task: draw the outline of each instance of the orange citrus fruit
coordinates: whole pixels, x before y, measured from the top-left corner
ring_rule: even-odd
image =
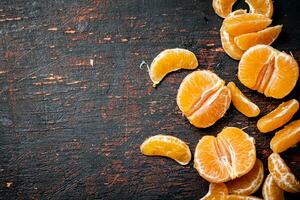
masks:
[[[284,190],[291,193],[295,193],[300,192],[300,183],[282,158],[281,158],[279,154],[275,153],[273,153],[269,156],[268,161],[268,168],[277,185]]]
[[[231,98],[229,89],[225,85],[224,87],[225,82],[214,73],[210,71],[206,70],[195,71],[186,76],[182,82],[179,88],[177,96],[177,103],[179,107],[183,114],[187,117],[191,124],[197,127],[202,128],[208,127],[212,125],[223,116],[229,107],[230,106]]]
[[[141,146],[140,147],[141,152],[145,155],[150,156],[164,156],[173,159],[182,165],[186,165],[190,162],[191,158],[191,153],[189,148],[186,143],[179,139],[173,136],[165,135],[155,135],[145,140]]]
[[[254,46],[258,44],[264,44],[269,45],[273,43],[277,38],[282,29],[282,25],[276,25],[278,26],[269,27],[260,31],[256,32],[243,34],[235,37],[234,40],[234,41],[238,48],[239,48],[242,50],[246,50],[253,46]]]
[[[262,162],[258,159],[256,159],[256,161],[252,169],[246,174],[240,177],[226,183],[226,185],[230,194],[235,194],[247,196],[252,194],[258,190],[263,181],[264,175],[264,170]]]
[[[167,49],[163,51],[157,56],[156,56],[151,64],[149,71],[149,74],[152,81],[154,88],[168,73],[182,69],[194,69],[198,66],[198,62],[196,57],[195,54],[188,50],[179,48],[175,48],[173,49]]]
[[[263,185],[262,193],[264,200],[284,200],[284,191],[279,187],[278,186],[275,181],[271,174],[269,174],[265,180],[264,184]]]
[[[259,115],[260,111],[259,107],[248,99],[239,89],[235,84],[234,82],[229,82],[226,86],[230,89],[232,102],[236,109],[246,116],[249,117],[255,117]]]
[[[249,5],[250,9],[250,13],[255,13],[262,14],[270,18],[272,17],[273,13],[273,4],[272,0],[245,0],[245,2]]]
[[[235,195],[228,195],[226,199],[229,200],[261,200],[263,199],[259,198],[252,196]]]
[[[200,139],[196,147],[194,157],[194,166],[202,177],[208,181],[218,183],[228,181],[244,175],[248,173],[253,167],[255,163],[256,159],[256,152],[253,138],[239,128],[231,127],[226,127],[216,137],[212,136],[205,136]]]
[[[230,15],[224,19],[222,26],[225,31],[227,32],[232,36],[236,36],[248,33],[259,31],[264,29],[271,24],[272,20],[264,15],[251,13],[246,13],[244,14]]]
[[[228,195],[228,191],[226,185],[223,183],[210,183],[209,188],[209,190],[207,194],[199,200],[226,200],[226,196]]]
[[[292,91],[295,86],[298,79],[299,73],[299,68],[296,60],[291,56],[283,52],[279,52],[279,51],[267,45],[256,45],[256,46],[249,48],[243,55],[239,63],[238,72],[238,77],[242,84],[251,89],[256,90],[261,93],[268,97],[278,98],[283,98]]]
[[[286,102],[281,103],[278,107],[269,113],[258,120],[257,125],[258,129],[263,133],[269,132],[274,130],[282,126],[288,122],[294,115],[298,110],[299,108],[299,102],[295,99],[293,99]]]
[[[221,17],[224,18],[230,14],[232,10],[232,7],[237,0],[213,0],[212,2],[213,8],[216,14]]]
[[[280,153],[297,144],[300,140],[300,120],[295,120],[297,121],[294,121],[285,126],[282,130],[278,131],[272,139],[270,143],[270,148],[276,153]]]

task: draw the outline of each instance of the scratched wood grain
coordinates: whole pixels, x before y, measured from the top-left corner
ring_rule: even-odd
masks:
[[[262,136],[254,126],[258,118],[248,119],[231,107],[224,118],[208,129],[198,129],[190,125],[180,113],[175,101],[178,85],[190,71],[181,71],[168,75],[156,90],[152,88],[146,69],[138,69],[139,64],[144,60],[149,63],[164,48],[180,47],[190,49],[197,55],[200,64],[199,69],[210,69],[227,81],[235,81],[245,94],[258,104],[264,114],[276,107],[282,101],[267,98],[242,86],[237,81],[237,62],[230,59],[222,50],[219,35],[219,30],[222,20],[212,12],[211,1],[193,0],[62,0],[46,1],[42,0],[0,0],[0,7],[0,199],[199,199],[207,192],[208,183],[199,176],[191,163],[184,167],[169,159],[143,156],[139,151],[139,146],[145,138],[160,133],[174,135],[189,143],[193,152],[200,137],[207,134],[216,135],[224,126],[236,126],[242,128],[256,139],[257,155],[264,162],[267,175],[266,160],[270,153],[269,144],[272,134]],[[283,32],[273,46],[287,52],[291,51],[296,59],[300,61],[300,35],[299,0],[282,1],[274,1],[275,11],[273,24],[284,24]],[[293,171],[300,179],[300,148],[296,147],[282,154]],[[292,93],[284,99],[299,98],[299,83]],[[286,199],[299,199],[299,195],[286,194]],[[260,191],[254,195],[262,197]]]

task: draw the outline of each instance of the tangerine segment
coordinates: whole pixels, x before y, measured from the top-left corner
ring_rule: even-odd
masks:
[[[259,115],[260,111],[259,107],[248,99],[239,89],[235,84],[234,82],[229,82],[226,86],[230,89],[232,102],[236,109],[246,116],[249,117],[255,117]]]
[[[262,30],[271,24],[272,20],[264,15],[251,13],[244,13],[246,14],[231,15],[225,18],[222,25],[225,31],[227,31],[230,35],[235,36],[258,31]]]
[[[282,98],[291,92],[295,85],[298,79],[299,73],[298,65],[294,58],[267,45],[256,45],[256,46],[249,48],[243,55],[239,63],[238,72],[238,77],[242,84],[251,89],[256,90],[261,93],[264,93],[268,97],[278,98]]]
[[[184,78],[179,88],[177,96],[177,103],[179,107],[182,112],[195,127],[204,128],[210,126],[223,116],[227,110],[230,104],[231,99],[229,90],[225,85],[224,81],[220,78],[214,73],[210,71],[206,70],[202,70],[193,72]]]
[[[270,143],[270,148],[276,153],[280,153],[297,144],[300,140],[300,120],[297,120],[293,122],[284,127],[282,130],[278,131],[272,139]]]
[[[229,200],[261,200],[263,199],[259,198],[253,196],[249,196],[235,195],[228,195],[226,199]]]
[[[278,26],[269,27],[263,30],[256,32],[252,33],[248,33],[237,36],[234,39],[234,41],[238,48],[239,48],[242,50],[246,50],[253,46],[257,45],[258,44],[264,44],[269,45],[273,43],[277,38],[282,29],[282,25],[276,25]]]
[[[280,155],[276,153],[273,153],[269,156],[268,161],[268,168],[277,185],[284,190],[291,193],[295,193],[300,192],[300,184],[299,182],[285,162],[280,156]]]
[[[299,108],[299,102],[295,99],[293,99],[286,102],[281,103],[278,107],[269,113],[258,120],[257,125],[258,128],[260,132],[264,133],[272,131],[282,126],[288,122],[294,115],[298,110]]]
[[[178,163],[182,165],[186,165],[190,162],[191,158],[191,153],[189,148],[186,143],[179,139],[173,136],[165,135],[155,135],[145,140],[141,146],[140,147],[141,152],[145,155],[152,156],[163,156],[171,158],[178,162]]]
[[[202,177],[208,181],[218,183],[228,181],[242,176],[250,171],[253,167],[255,163],[256,157],[256,152],[253,138],[239,128],[231,127],[226,127],[216,137],[212,136],[205,136],[200,139],[197,145],[195,150],[194,161],[194,166]]]
[[[223,183],[210,183],[209,188],[209,190],[207,194],[199,200],[226,200],[226,195],[228,195],[228,190],[225,184]]]
[[[237,178],[233,180],[226,183],[229,193],[234,194],[243,195],[247,196],[252,194],[258,190],[263,181],[264,175],[264,170],[262,162],[258,159],[256,159],[256,161],[252,169],[246,174],[239,178]]]
[[[195,54],[188,50],[179,48],[175,48],[173,49],[167,49],[163,51],[157,56],[156,56],[151,64],[149,72],[150,77],[153,83],[154,87],[169,73],[173,71],[176,71],[180,69],[194,69],[198,66],[198,62],[196,57]]]
[[[213,8],[216,14],[221,17],[224,18],[230,14],[232,10],[232,7],[237,0],[213,0],[212,4],[213,6]]]
[[[250,11],[250,13],[255,13],[262,14],[270,18],[272,17],[273,13],[273,4],[272,0],[245,0],[245,2],[249,5]]]
[[[264,200],[284,200],[284,191],[279,187],[277,185],[274,179],[270,173],[265,180],[264,184],[263,185],[262,193]]]

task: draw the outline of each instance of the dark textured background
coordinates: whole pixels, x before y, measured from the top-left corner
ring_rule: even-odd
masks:
[[[160,133],[174,135],[189,143],[193,153],[198,140],[205,134],[216,135],[225,126],[248,127],[244,130],[256,139],[258,158],[262,159],[266,168],[266,159],[270,153],[269,142],[273,134],[265,135],[259,133],[255,125],[257,119],[248,119],[231,107],[225,116],[212,127],[205,129],[198,129],[190,125],[186,119],[182,117],[176,104],[176,93],[180,83],[190,71],[183,71],[170,74],[156,89],[152,88],[146,69],[138,69],[139,64],[144,60],[150,63],[155,56],[165,48],[181,47],[194,51],[200,62],[199,69],[210,69],[227,81],[235,81],[250,99],[257,103],[264,114],[276,107],[282,100],[269,99],[240,85],[237,80],[237,62],[229,58],[222,50],[219,35],[219,30],[222,20],[213,12],[210,0],[51,0],[0,0],[0,199],[198,199],[207,193],[208,183],[199,176],[191,163],[187,166],[181,166],[169,159],[143,156],[139,150],[139,145],[148,137]],[[300,60],[300,20],[299,14],[300,2],[297,0],[275,1],[274,24],[283,24],[284,28],[280,38],[274,43],[274,47],[287,52],[291,51],[296,59]],[[296,147],[282,154],[298,178],[300,178],[300,148]],[[299,98],[300,83],[286,99]],[[286,195],[286,199],[296,199],[299,195]],[[261,197],[260,190],[256,195]]]

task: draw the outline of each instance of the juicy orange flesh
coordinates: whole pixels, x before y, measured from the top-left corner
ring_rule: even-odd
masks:
[[[262,200],[262,199],[252,196],[235,195],[228,195],[226,198],[226,200]]]
[[[183,69],[194,69],[198,66],[198,62],[196,57],[195,54],[190,51],[185,49],[175,48],[173,49],[167,49],[163,51],[155,58],[151,64],[149,72],[150,77],[154,84],[155,85],[156,85],[169,73],[173,71],[175,71],[182,68]]]
[[[230,14],[231,13],[233,4],[238,0],[213,0],[212,4],[214,9],[215,13],[221,17],[224,18]]]
[[[276,153],[273,153],[269,156],[268,161],[268,168],[277,185],[284,190],[292,193],[300,192],[300,184],[296,177],[294,175],[284,161],[280,156],[280,155]]]
[[[297,144],[300,140],[300,120],[297,120],[293,122],[284,127],[282,130],[278,131],[272,139],[270,143],[270,148],[276,153],[280,153]]]
[[[274,179],[270,173],[265,180],[265,181],[263,185],[262,194],[264,198],[264,199],[269,200],[284,200],[284,191],[279,187],[277,185]]]
[[[144,141],[140,148],[142,153],[145,155],[152,156],[163,156],[171,158],[183,165],[188,164],[191,159],[191,155],[189,147],[181,140],[175,137],[166,135],[157,135],[151,137]]]
[[[261,161],[258,159],[257,158],[255,164],[253,167],[248,173],[239,178],[237,178],[233,180],[226,183],[229,193],[234,194],[243,195],[247,196],[252,194],[258,190],[263,181],[264,173],[263,165]]]
[[[209,191],[208,192],[205,196],[200,199],[201,200],[210,200],[225,199],[227,194],[228,194],[228,191],[226,185],[223,183],[210,183],[209,187]]]
[[[279,35],[282,29],[282,25],[276,25],[278,26],[270,27],[269,27],[263,30],[253,33],[248,33],[237,36],[234,39],[234,41],[238,48],[239,48],[242,50],[246,50],[253,46],[257,45],[258,44],[264,44],[269,45],[273,43]]]
[[[255,13],[262,14],[270,18],[272,17],[273,13],[273,4],[272,0],[245,0],[245,2],[249,5],[251,14],[252,13]]]
[[[299,108],[299,103],[297,100],[293,99],[279,105],[278,107],[269,113],[258,120],[257,125],[258,129],[263,133],[269,132],[274,130],[282,126],[288,122],[294,115],[298,110]]]
[[[229,82],[226,86],[230,89],[232,102],[236,109],[248,117],[255,117],[259,115],[260,111],[259,107],[249,100],[239,89],[235,84],[234,82]]]
[[[195,151],[194,162],[194,166],[198,171],[201,176],[205,179],[211,182],[216,182],[216,183],[228,181],[241,176],[249,172],[252,168],[255,162],[256,156],[254,143],[253,138],[251,138],[244,132],[240,129],[232,127],[228,127],[221,130],[223,131],[216,136],[218,137],[210,136],[204,136],[199,142],[197,146]]]
[[[244,51],[239,48],[235,43],[234,41],[234,37],[232,36],[222,28],[220,30],[220,34],[222,45],[223,48],[226,53],[232,58],[236,60],[240,60],[244,52]]]

